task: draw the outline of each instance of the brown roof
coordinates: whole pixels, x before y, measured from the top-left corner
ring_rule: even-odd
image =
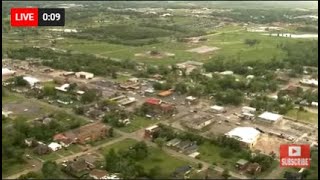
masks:
[[[163,91],[157,94],[160,96],[165,97],[170,95],[174,92],[171,90],[166,90],[168,91]]]
[[[97,169],[93,169],[90,173],[90,176],[94,176],[100,179],[101,178],[108,175],[108,172],[104,170]]]
[[[79,172],[89,169],[88,165],[84,159],[78,159],[75,161],[70,162],[69,167],[70,165],[70,168],[74,171]]]

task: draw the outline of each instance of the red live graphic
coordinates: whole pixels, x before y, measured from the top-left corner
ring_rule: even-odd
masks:
[[[286,144],[284,145],[280,145],[280,166],[285,167],[310,167],[310,145],[308,144]]]
[[[38,26],[38,8],[12,8],[11,11],[11,26],[26,26],[24,27],[31,26]]]

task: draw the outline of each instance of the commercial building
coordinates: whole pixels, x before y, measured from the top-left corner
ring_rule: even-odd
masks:
[[[263,113],[260,115],[259,115],[257,119],[261,121],[269,123],[273,123],[277,122],[281,120],[283,116],[281,115],[269,112],[265,112]]]
[[[83,71],[79,72],[75,73],[75,74],[77,78],[87,79],[91,79],[95,76],[94,75],[93,73],[84,72]]]
[[[247,147],[251,148],[254,146],[258,139],[261,133],[256,129],[252,127],[237,127],[225,134],[228,137],[236,139],[243,143],[243,145],[247,146]]]

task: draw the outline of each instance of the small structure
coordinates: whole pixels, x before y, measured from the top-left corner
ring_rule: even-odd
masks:
[[[211,124],[214,121],[210,118],[212,117],[200,117],[200,119],[196,119],[193,121],[191,121],[190,125],[188,122],[188,127],[198,130],[199,130]]]
[[[178,145],[181,141],[182,140],[176,138],[174,139],[173,139],[168,142],[167,143],[166,145],[170,147],[174,147]]]
[[[69,87],[70,87],[70,84],[63,84],[63,85],[59,87],[55,87],[55,89],[63,92],[67,92]]]
[[[318,87],[318,80],[314,79],[303,79],[299,81],[302,85],[305,85],[314,87]]]
[[[11,76],[16,74],[16,71],[14,71],[8,68],[2,68],[2,76]]]
[[[264,122],[273,123],[277,122],[282,119],[282,115],[277,114],[269,112],[266,112],[262,113],[262,114],[258,116],[258,120],[260,120]]]
[[[318,102],[311,102],[311,106],[318,107]]]
[[[27,80],[27,84],[28,83],[30,87],[35,87],[35,85],[36,85],[41,81],[36,78],[28,76],[24,76],[23,78],[26,82]]]
[[[242,113],[255,113],[256,112],[256,108],[251,107],[247,106],[243,106],[245,107],[242,107]]]
[[[255,115],[250,113],[244,112],[239,116],[240,119],[245,120],[254,120],[255,116]]]
[[[248,147],[251,148],[254,146],[258,139],[261,133],[259,131],[252,127],[237,127],[225,134],[228,137],[236,139],[243,143],[243,145]]]
[[[48,146],[52,151],[56,151],[61,149],[63,147],[59,144],[54,142],[50,143]]]
[[[145,133],[144,134],[145,138],[151,138],[152,139],[153,138],[153,134],[159,131],[160,129],[161,128],[157,125],[154,125],[145,129]]]
[[[107,178],[108,176],[108,172],[106,170],[94,169],[89,173],[89,176],[93,178],[94,179],[109,179]]]
[[[170,90],[163,91],[159,93],[158,92],[158,96],[165,97],[170,96],[173,92],[174,91],[170,89]]]
[[[233,75],[234,74],[233,71],[224,71],[219,73],[222,75]]]
[[[236,166],[237,169],[242,170],[246,169],[248,164],[249,164],[249,161],[242,159],[241,159],[237,161],[235,166]]]
[[[144,102],[150,105],[160,105],[162,101],[160,99],[154,98],[149,98]]]
[[[39,155],[43,155],[51,153],[52,151],[47,145],[43,144],[39,144],[34,150],[34,153]]]
[[[62,75],[67,77],[70,76],[75,75],[75,72],[64,72]]]
[[[75,161],[70,161],[66,163],[66,168],[65,166],[64,171],[73,176],[77,178],[83,177],[85,175],[89,174],[90,170],[94,168],[94,167],[87,163],[84,159],[80,158],[78,159],[73,160]]]
[[[212,106],[210,108],[213,112],[218,113],[225,113],[226,111],[224,107],[216,105]]]
[[[91,79],[95,76],[94,75],[93,73],[84,72],[83,71],[79,72],[75,73],[75,74],[77,78],[87,79]]]
[[[261,172],[261,165],[260,165],[257,163],[250,163],[247,168],[247,170],[246,168],[247,173],[254,175],[256,175],[256,174]]]
[[[183,177],[183,178],[191,172],[192,168],[190,165],[185,165],[187,166],[182,166],[177,168],[173,173],[172,176],[177,178],[180,177],[180,178]]]

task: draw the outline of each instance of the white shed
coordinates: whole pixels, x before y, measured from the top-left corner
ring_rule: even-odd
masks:
[[[48,145],[48,146],[52,151],[56,151],[62,148],[63,147],[59,144],[55,142],[53,142]]]

